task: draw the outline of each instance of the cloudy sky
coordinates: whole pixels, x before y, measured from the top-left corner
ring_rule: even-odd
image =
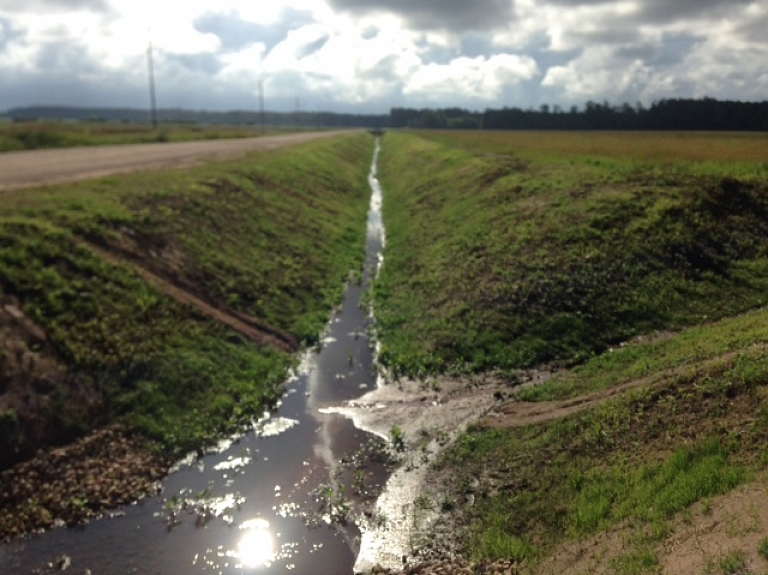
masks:
[[[146,47],[153,43],[158,106],[213,110],[256,109],[259,77],[264,80],[266,108],[283,111],[295,109],[385,113],[393,106],[422,107],[460,106],[480,110],[490,107],[584,104],[587,100],[649,104],[664,97],[710,97],[746,100],[768,100],[768,0],[216,0],[0,0],[0,110],[35,104],[125,107],[148,106]]]

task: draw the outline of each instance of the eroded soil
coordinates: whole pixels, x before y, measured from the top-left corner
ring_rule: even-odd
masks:
[[[101,398],[84,379],[71,371],[57,356],[54,349],[49,345],[45,332],[24,314],[17,299],[4,293],[0,286],[0,470],[14,462],[31,457],[41,445],[61,445],[82,435],[86,424],[96,416],[102,403]]]
[[[109,239],[99,238],[100,244],[91,241],[86,244],[94,253],[113,264],[127,266],[134,270],[148,283],[160,291],[181,303],[192,307],[204,315],[231,328],[250,340],[261,345],[269,346],[287,353],[297,352],[301,344],[293,335],[273,327],[254,317],[207,300],[204,293],[198,289],[185,272],[183,252],[171,244],[163,241],[161,246],[140,236],[133,230],[124,228]]]
[[[108,510],[157,492],[159,480],[167,474],[169,462],[147,448],[146,443],[115,426],[96,431],[68,446],[39,452],[34,458],[1,473],[0,508],[0,539],[7,539],[28,532],[60,525],[76,525]]]

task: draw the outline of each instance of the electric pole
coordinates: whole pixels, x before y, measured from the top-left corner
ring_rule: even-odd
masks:
[[[151,112],[151,120],[153,129],[157,129],[157,114],[156,105],[155,88],[153,64],[152,47],[151,40],[148,44],[147,54],[149,81],[150,98]]]
[[[258,86],[259,104],[261,133],[264,134],[265,132],[265,122],[264,101],[264,97],[263,80],[259,77]]]

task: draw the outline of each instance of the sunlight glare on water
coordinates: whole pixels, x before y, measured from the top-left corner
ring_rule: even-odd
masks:
[[[240,529],[245,531],[238,542],[236,556],[241,562],[243,567],[254,568],[269,566],[275,557],[274,539],[269,529],[269,522],[260,518],[247,521],[240,525]]]

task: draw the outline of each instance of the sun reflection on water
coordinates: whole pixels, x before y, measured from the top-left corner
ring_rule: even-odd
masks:
[[[269,566],[275,558],[275,553],[274,540],[269,528],[269,522],[261,518],[257,518],[245,522],[240,525],[240,529],[244,531],[237,545],[236,557],[242,562],[243,567],[254,568]]]

